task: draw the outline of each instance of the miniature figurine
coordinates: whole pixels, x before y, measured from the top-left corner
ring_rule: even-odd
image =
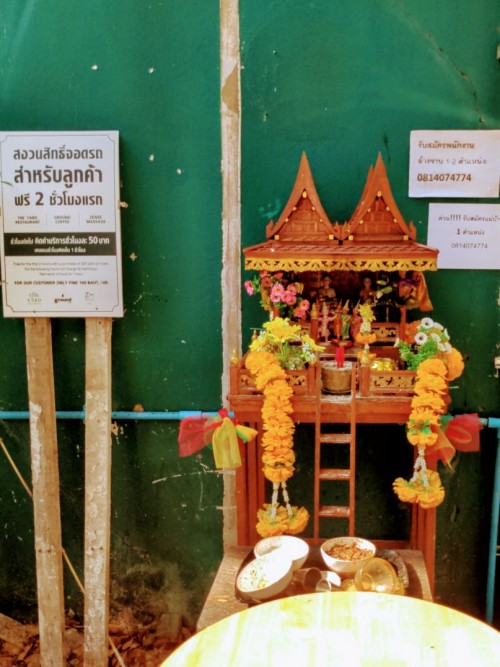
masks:
[[[363,280],[363,287],[359,294],[359,296],[361,303],[372,303],[375,298],[376,292],[373,287],[372,280],[371,276],[365,276]]]

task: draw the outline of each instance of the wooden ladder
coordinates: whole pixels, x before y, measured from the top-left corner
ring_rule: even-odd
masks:
[[[321,393],[321,372],[318,368],[316,393],[315,424],[314,486],[313,507],[314,520],[313,531],[314,542],[319,542],[324,538],[320,536],[320,519],[348,519],[348,534],[352,537],[355,533],[355,477],[356,455],[356,370],[357,364],[353,362],[352,366],[350,398],[349,403],[349,418],[344,432],[327,432],[322,429],[322,414],[321,407],[324,400]],[[348,484],[348,505],[331,505],[321,504],[321,494],[322,484],[342,482]],[[322,450],[326,447],[348,447],[348,467],[339,468],[323,467],[322,462]]]

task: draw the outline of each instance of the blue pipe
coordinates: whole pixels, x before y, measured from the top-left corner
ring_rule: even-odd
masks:
[[[486,623],[493,624],[495,586],[496,564],[498,539],[500,504],[500,418],[489,418],[487,421],[489,427],[497,429],[497,446],[493,493],[491,522],[489,551],[487,581],[486,608]]]
[[[211,417],[217,415],[217,411],[209,412],[193,411],[186,410],[177,412],[127,411],[115,411],[111,413],[111,418],[119,420],[164,420],[179,421],[187,417],[196,417],[200,419]],[[0,420],[25,420],[29,419],[29,411],[0,411]],[[70,419],[85,420],[85,410],[80,411],[56,411],[56,419]]]
[[[487,581],[486,610],[486,621],[491,625],[493,621],[496,564],[496,552],[498,540],[498,528],[500,508],[500,418],[481,418],[482,424],[491,428],[497,428],[498,436],[494,482],[491,523]],[[208,412],[183,410],[175,412],[129,411],[116,411],[111,413],[111,419],[142,421],[148,420],[171,421],[180,421],[186,417],[208,418],[217,415],[216,411]],[[0,411],[0,420],[24,420],[29,419],[29,411]],[[80,411],[56,411],[56,419],[69,419],[85,420],[85,410]]]

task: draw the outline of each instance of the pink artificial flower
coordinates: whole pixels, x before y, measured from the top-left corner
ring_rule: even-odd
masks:
[[[281,280],[283,277],[283,272],[276,272],[274,275],[274,279],[279,280]]]
[[[295,317],[302,320],[306,318],[306,312],[307,311],[302,308],[301,309],[301,304],[294,309],[293,313]]]
[[[297,294],[297,289],[295,285],[295,284],[291,283],[287,288],[289,292],[293,294]]]
[[[283,299],[284,291],[285,291],[282,285],[278,283],[277,283],[273,285],[273,286],[270,293],[270,298],[271,302],[276,303],[282,300]]]
[[[248,280],[244,282],[244,287],[248,295],[251,296],[255,293],[255,289],[252,281]]]
[[[310,308],[310,304],[308,300],[307,299],[303,299],[300,303],[298,307],[302,309],[304,312],[305,313]]]
[[[285,290],[282,295],[282,299],[286,304],[291,306],[295,304],[297,301],[296,295],[289,291],[290,290]]]
[[[267,271],[262,271],[261,274],[261,285],[265,288],[270,288],[272,284],[272,280]]]

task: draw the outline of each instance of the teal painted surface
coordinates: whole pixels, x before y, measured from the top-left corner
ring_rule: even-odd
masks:
[[[128,410],[141,403],[145,410],[217,410],[221,407],[220,380],[222,369],[220,320],[221,208],[218,2],[142,2],[126,0],[65,5],[53,0],[1,4],[0,12],[0,125],[3,130],[58,130],[116,129],[120,130],[121,198],[129,207],[122,210],[123,261],[125,317],[113,325],[113,409]],[[122,423],[113,445],[112,590],[114,604],[145,605],[154,598],[158,610],[177,611],[192,623],[222,554],[221,521],[222,481],[213,469],[211,452],[183,460],[177,456],[177,424],[149,423]],[[2,612],[34,613],[35,579],[31,504],[0,452],[0,597]],[[79,574],[83,570],[83,427],[77,421],[59,426],[59,438],[64,542]],[[59,410],[81,410],[84,403],[84,324],[82,320],[53,320],[56,403]],[[0,319],[0,410],[27,409],[23,321]],[[0,434],[30,482],[28,424],[2,423]],[[67,607],[81,611],[81,598],[75,586],[66,578]]]
[[[220,408],[221,342],[221,197],[219,91],[219,8],[217,2],[154,0],[144,3],[114,0],[67,6],[53,0],[1,4],[0,11],[0,125],[3,130],[119,129],[122,197],[129,207],[122,212],[125,316],[113,328],[113,409],[128,410],[140,403],[147,410],[212,410]],[[398,205],[407,221],[414,220],[420,241],[426,242],[427,201],[408,198],[409,133],[413,129],[440,128],[491,129],[500,127],[499,70],[496,54],[500,9],[495,1],[339,0],[241,0],[243,122],[242,195],[243,246],[264,240],[266,222],[278,216],[292,188],[302,149],[307,151],[322,202],[332,220],[346,221],[357,203],[370,165],[381,151]],[[125,422],[113,440],[112,590],[114,602],[134,603],[133,590],[191,618],[196,615],[222,552],[222,481],[214,471],[210,452],[183,461],[177,457],[176,424]],[[480,614],[484,598],[484,555],[487,543],[490,435],[483,433],[481,454],[461,455],[453,472],[443,473],[448,494],[438,516],[438,597]],[[498,272],[442,271],[427,277],[437,319],[447,324],[453,341],[467,357],[467,370],[453,391],[453,410],[499,414],[498,380],[494,378],[492,361],[499,339]],[[3,612],[34,610],[34,563],[31,507],[11,469],[0,454],[0,596]],[[385,428],[360,435],[361,528],[372,535],[381,526],[387,536],[408,529],[405,509],[393,504],[389,516],[384,516],[384,495],[394,472],[409,476],[408,450],[399,432]],[[73,421],[59,426],[64,542],[77,568],[81,572],[83,428]],[[81,320],[53,321],[57,409],[80,410],[84,402],[84,328]],[[0,410],[27,409],[23,321],[0,319]],[[29,480],[29,438],[26,424],[2,422],[0,433]],[[306,467],[310,437],[299,428],[297,447],[303,459],[293,487],[294,499],[311,498]],[[254,302],[243,300],[244,342],[263,318]],[[391,467],[378,474],[373,459],[395,453]],[[81,596],[67,580],[68,607],[78,608]]]

